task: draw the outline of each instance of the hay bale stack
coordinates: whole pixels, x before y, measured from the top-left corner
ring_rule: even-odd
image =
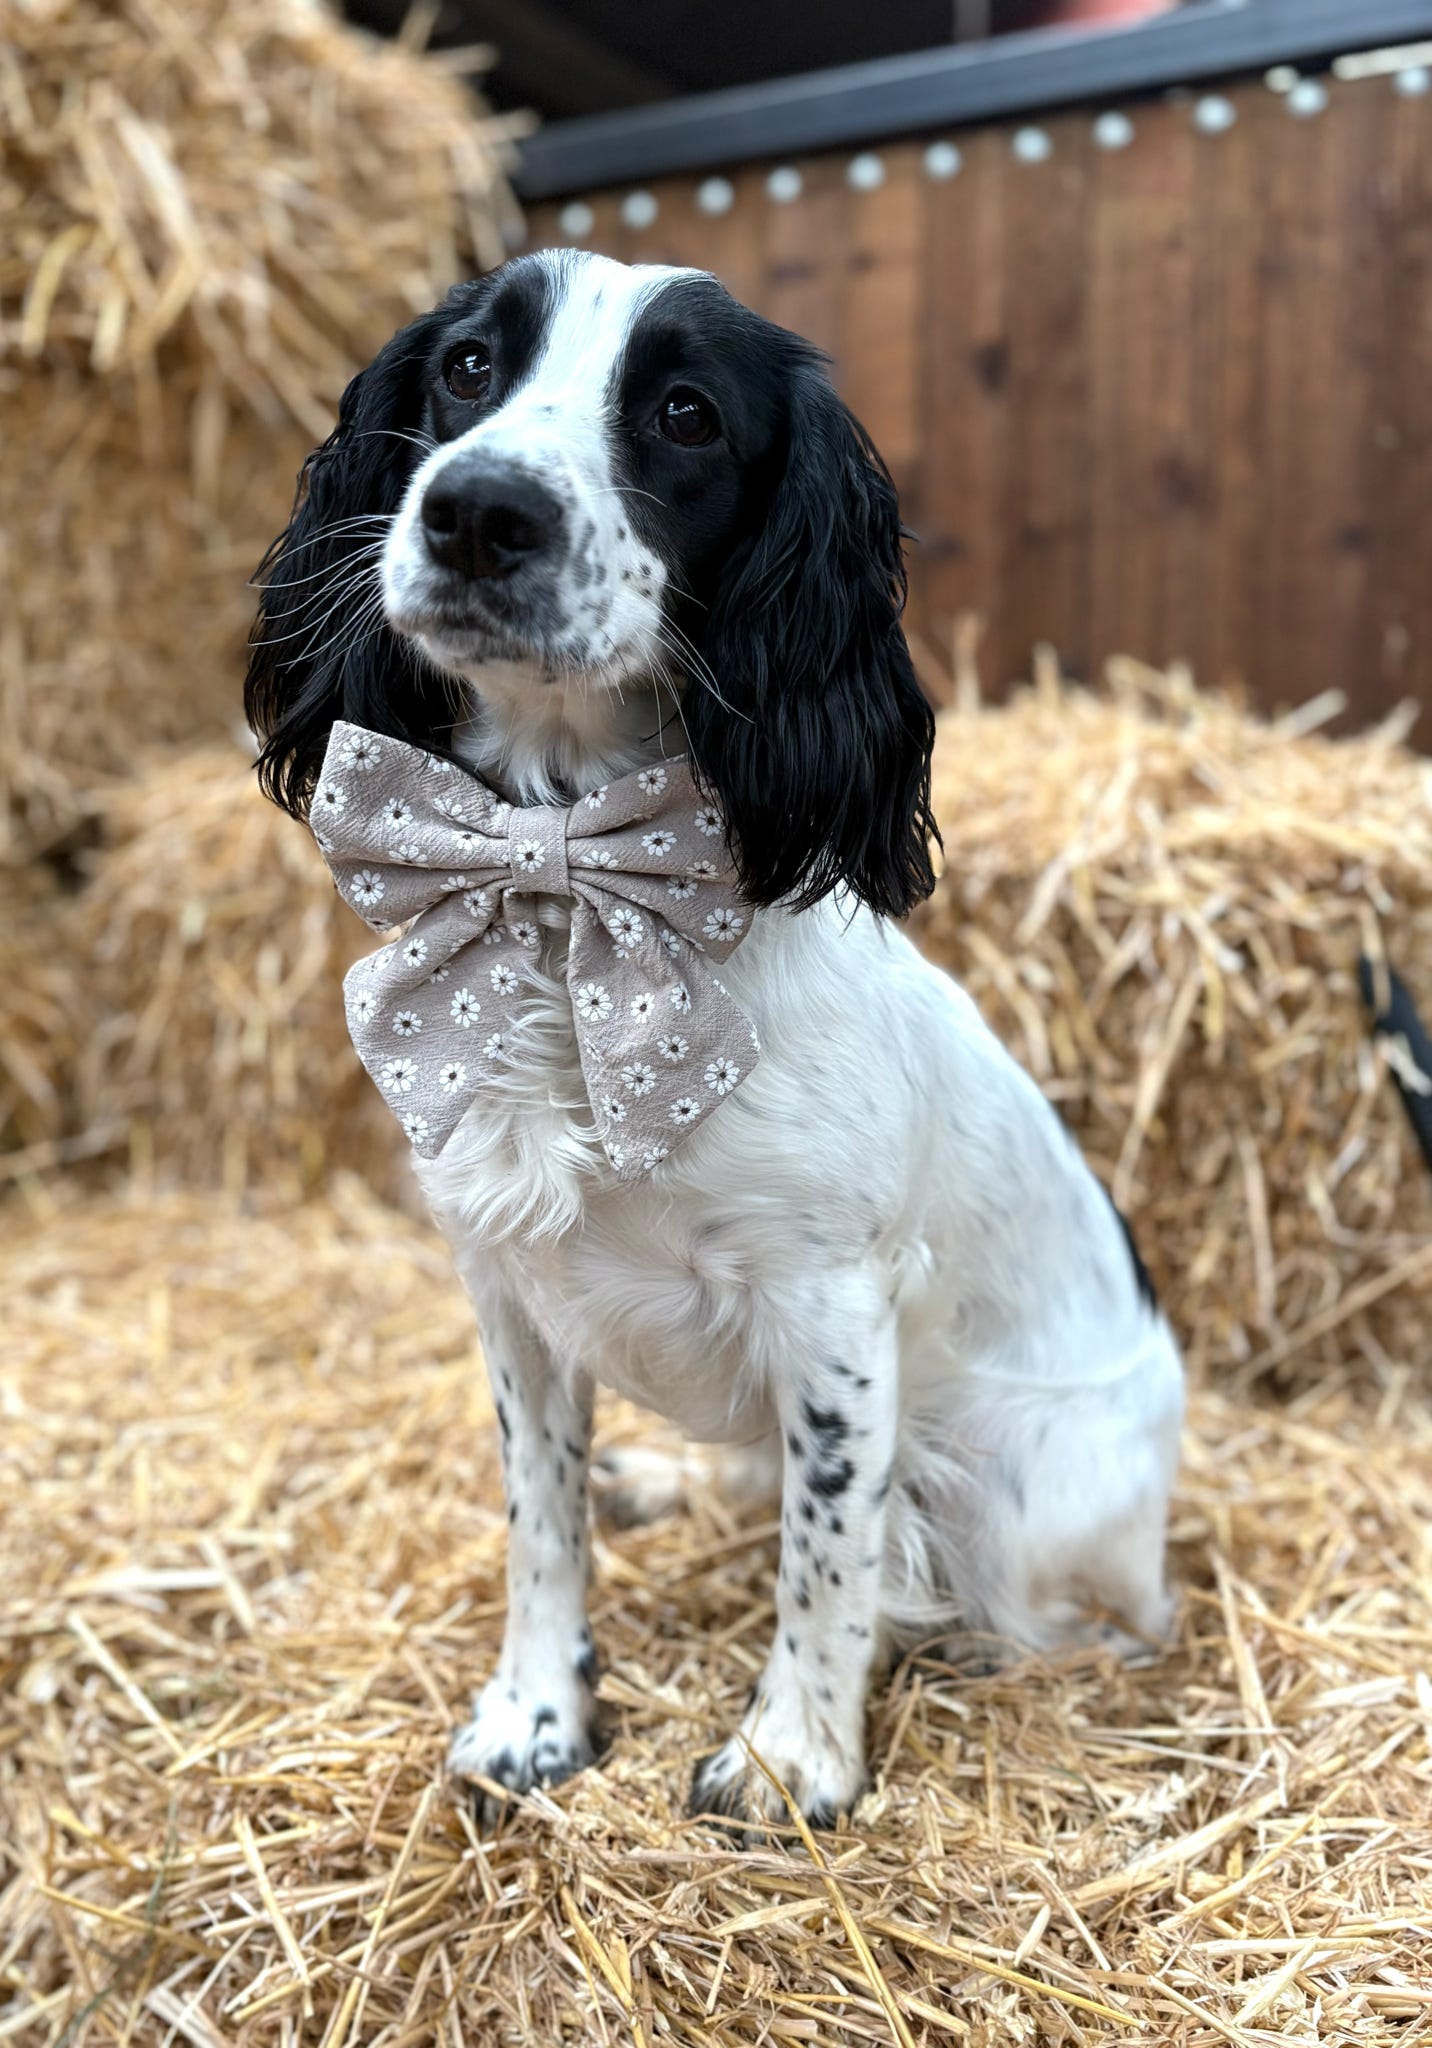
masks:
[[[252,606],[243,581],[285,514],[302,455],[328,432],[342,384],[389,333],[459,276],[500,259],[512,205],[501,179],[502,151],[513,124],[487,118],[447,65],[365,39],[304,0],[199,0],[180,9],[148,1],[50,0],[42,7],[10,9],[0,59],[0,446],[0,861],[17,864],[76,830],[96,781],[126,771],[137,745],[221,731],[235,714],[241,645]]]
[[[249,752],[217,744],[167,752],[134,780],[115,786],[99,813],[105,844],[89,881],[60,913],[58,954],[66,971],[61,1069],[51,1077],[64,1145],[81,1154],[127,1150],[136,1166],[164,1181],[288,1194],[322,1183],[340,1165],[360,1169],[374,1186],[395,1193],[404,1149],[392,1118],[353,1055],[344,1020],[341,975],[374,940],[339,897],[309,835],[259,795]]]
[[[918,941],[962,978],[990,1020],[1060,1107],[1121,1206],[1131,1213],[1177,1323],[1204,1356],[1270,1366],[1361,1351],[1376,1365],[1419,1357],[1432,1267],[1432,1191],[1359,998],[1355,967],[1362,951],[1402,967],[1432,1008],[1432,769],[1400,744],[1401,729],[1336,740],[1310,730],[1331,704],[1269,724],[1173,675],[1113,663],[1105,695],[1063,688],[1051,674],[999,711],[966,704],[941,716],[936,767],[937,805],[945,837],[945,875],[915,922]]]

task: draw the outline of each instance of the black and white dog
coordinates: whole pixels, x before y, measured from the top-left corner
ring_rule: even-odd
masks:
[[[515,803],[562,804],[661,757],[686,752],[725,815],[748,901],[765,907],[722,975],[760,1032],[762,1060],[737,1097],[640,1185],[619,1185],[597,1141],[582,1086],[566,983],[564,906],[546,901],[519,1049],[420,1177],[475,1304],[500,1415],[510,1521],[508,1629],[499,1667],[452,1743],[454,1769],[517,1789],[560,1779],[593,1759],[595,1653],[586,1620],[588,1451],[594,1386],[614,1387],[726,1452],[727,1483],[783,1501],[776,1627],[768,1662],[741,1727],[696,1770],[693,1807],[761,1820],[782,1813],[763,1761],[813,1819],[848,1809],[863,1785],[865,1687],[882,1648],[940,1632],[1042,1650],[1103,1640],[1132,1655],[1165,1633],[1164,1535],[1182,1411],[1181,1362],[1120,1221],[1053,1112],[950,979],[924,961],[891,922],[929,891],[931,720],[901,636],[901,525],[890,477],[806,344],[741,307],[709,276],[565,253],[528,256],[467,287],[399,334],[346,392],[336,433],[309,461],[293,521],[268,556],[247,695],[266,790],[302,817],[338,717],[451,756]],[[629,1517],[679,1498],[683,1479],[647,1456],[597,1474]]]

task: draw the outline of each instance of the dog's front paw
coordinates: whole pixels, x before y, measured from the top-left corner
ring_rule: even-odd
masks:
[[[544,1697],[540,1692],[511,1683],[499,1676],[490,1682],[476,1700],[470,1720],[453,1733],[448,1756],[449,1769],[459,1777],[485,1781],[515,1794],[560,1783],[595,1761],[601,1750],[594,1696],[585,1685],[566,1686],[560,1698]],[[502,1803],[481,1785],[476,1790],[482,1817],[490,1821]]]
[[[828,1829],[853,1808],[865,1785],[864,1756],[858,1740],[842,1737],[820,1707],[796,1697],[785,1702],[758,1694],[737,1735],[695,1765],[688,1806],[692,1815],[711,1814],[759,1825],[742,1833],[748,1841],[760,1840],[761,1824],[789,1823],[783,1786],[811,1827]]]

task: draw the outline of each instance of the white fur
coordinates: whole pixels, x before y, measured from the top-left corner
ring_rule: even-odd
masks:
[[[704,1441],[756,1446],[768,1474],[785,1439],[783,1538],[772,1657],[742,1729],[699,1774],[697,1801],[759,1815],[781,1810],[752,1748],[812,1813],[850,1803],[863,1781],[863,1694],[882,1642],[928,1633],[981,1634],[991,1654],[1104,1639],[1126,1652],[1164,1633],[1163,1531],[1183,1408],[1180,1363],[1166,1323],[1142,1300],[1118,1219],[1056,1117],[955,984],[868,912],[830,899],[809,912],[763,911],[722,976],[759,1031],[763,1054],[754,1076],[644,1184],[618,1186],[592,1130],[564,981],[565,907],[545,903],[539,980],[509,1068],[488,1085],[441,1156],[418,1171],[477,1307],[502,1424],[512,1525],[507,1641],[500,1670],[453,1744],[455,1769],[515,1787],[563,1774],[593,1754],[590,1639],[584,1635],[586,1450],[592,1387],[617,1389]],[[609,620],[613,643],[565,678],[511,663],[485,669],[438,645],[415,625],[412,505],[447,447],[423,464],[387,548],[388,609],[472,692],[466,756],[516,801],[547,801],[562,783],[578,793],[674,748],[660,708],[659,583]],[[621,498],[610,491],[599,402],[606,367],[654,277],[595,260],[579,268],[531,380],[475,434],[564,476],[599,528],[595,544],[620,561]]]

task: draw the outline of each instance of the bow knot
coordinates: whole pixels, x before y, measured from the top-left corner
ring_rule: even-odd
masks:
[[[757,1034],[711,970],[743,939],[751,913],[740,897],[720,811],[701,794],[685,760],[654,765],[591,792],[570,806],[513,806],[459,769],[417,747],[340,722],[333,728],[312,809],[313,830],[343,896],[375,930],[406,926],[396,939],[351,969],[344,983],[348,1022],[356,1050],[421,1156],[437,1155],[488,1078],[512,1060],[540,943],[537,897],[567,899],[572,905],[566,972],[579,1054],[597,1131],[620,1177],[638,1178],[739,1086],[758,1059]]]

